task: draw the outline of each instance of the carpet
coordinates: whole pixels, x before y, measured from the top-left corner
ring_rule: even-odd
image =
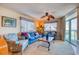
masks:
[[[53,43],[51,43],[50,50],[49,52],[48,49],[45,47],[39,46],[41,47],[36,47],[40,44],[37,44],[40,42],[36,42],[27,47],[27,48],[23,53],[23,55],[74,55],[74,52],[70,44],[66,42],[59,40],[57,40]]]

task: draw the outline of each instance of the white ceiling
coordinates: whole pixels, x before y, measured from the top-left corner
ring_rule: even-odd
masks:
[[[13,10],[24,14],[27,15],[27,14],[33,17],[39,18],[44,15],[46,11],[55,16],[55,18],[57,18],[61,17],[65,15],[72,10],[78,6],[78,3],[4,3],[0,4],[0,5]]]

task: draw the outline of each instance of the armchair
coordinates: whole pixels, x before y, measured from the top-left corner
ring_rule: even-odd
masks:
[[[7,41],[14,41],[16,45],[21,44],[22,46],[22,52],[28,45],[28,39],[23,38],[21,39],[20,41],[18,37],[22,38],[19,36],[21,35],[17,35],[16,33],[12,33],[4,35]]]
[[[9,53],[13,55],[15,54],[19,54],[17,53],[22,54],[22,45],[20,44],[16,44],[15,41],[7,41]]]

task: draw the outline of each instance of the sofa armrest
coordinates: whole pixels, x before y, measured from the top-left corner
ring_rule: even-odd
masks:
[[[28,45],[28,40],[20,40],[19,42],[22,46],[22,52]]]

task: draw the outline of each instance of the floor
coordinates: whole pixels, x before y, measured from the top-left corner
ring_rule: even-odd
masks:
[[[72,45],[71,45],[74,51],[75,55],[79,55],[79,40],[77,40],[77,42],[76,46]]]
[[[49,50],[45,47],[40,46],[38,49],[37,45],[38,46],[40,45],[38,44],[39,42],[36,42],[28,46],[27,48],[23,53],[23,55],[74,55],[74,52],[71,45],[68,43],[60,40],[56,40],[56,41],[53,42],[55,43],[52,42],[50,47],[50,51],[47,51]]]

